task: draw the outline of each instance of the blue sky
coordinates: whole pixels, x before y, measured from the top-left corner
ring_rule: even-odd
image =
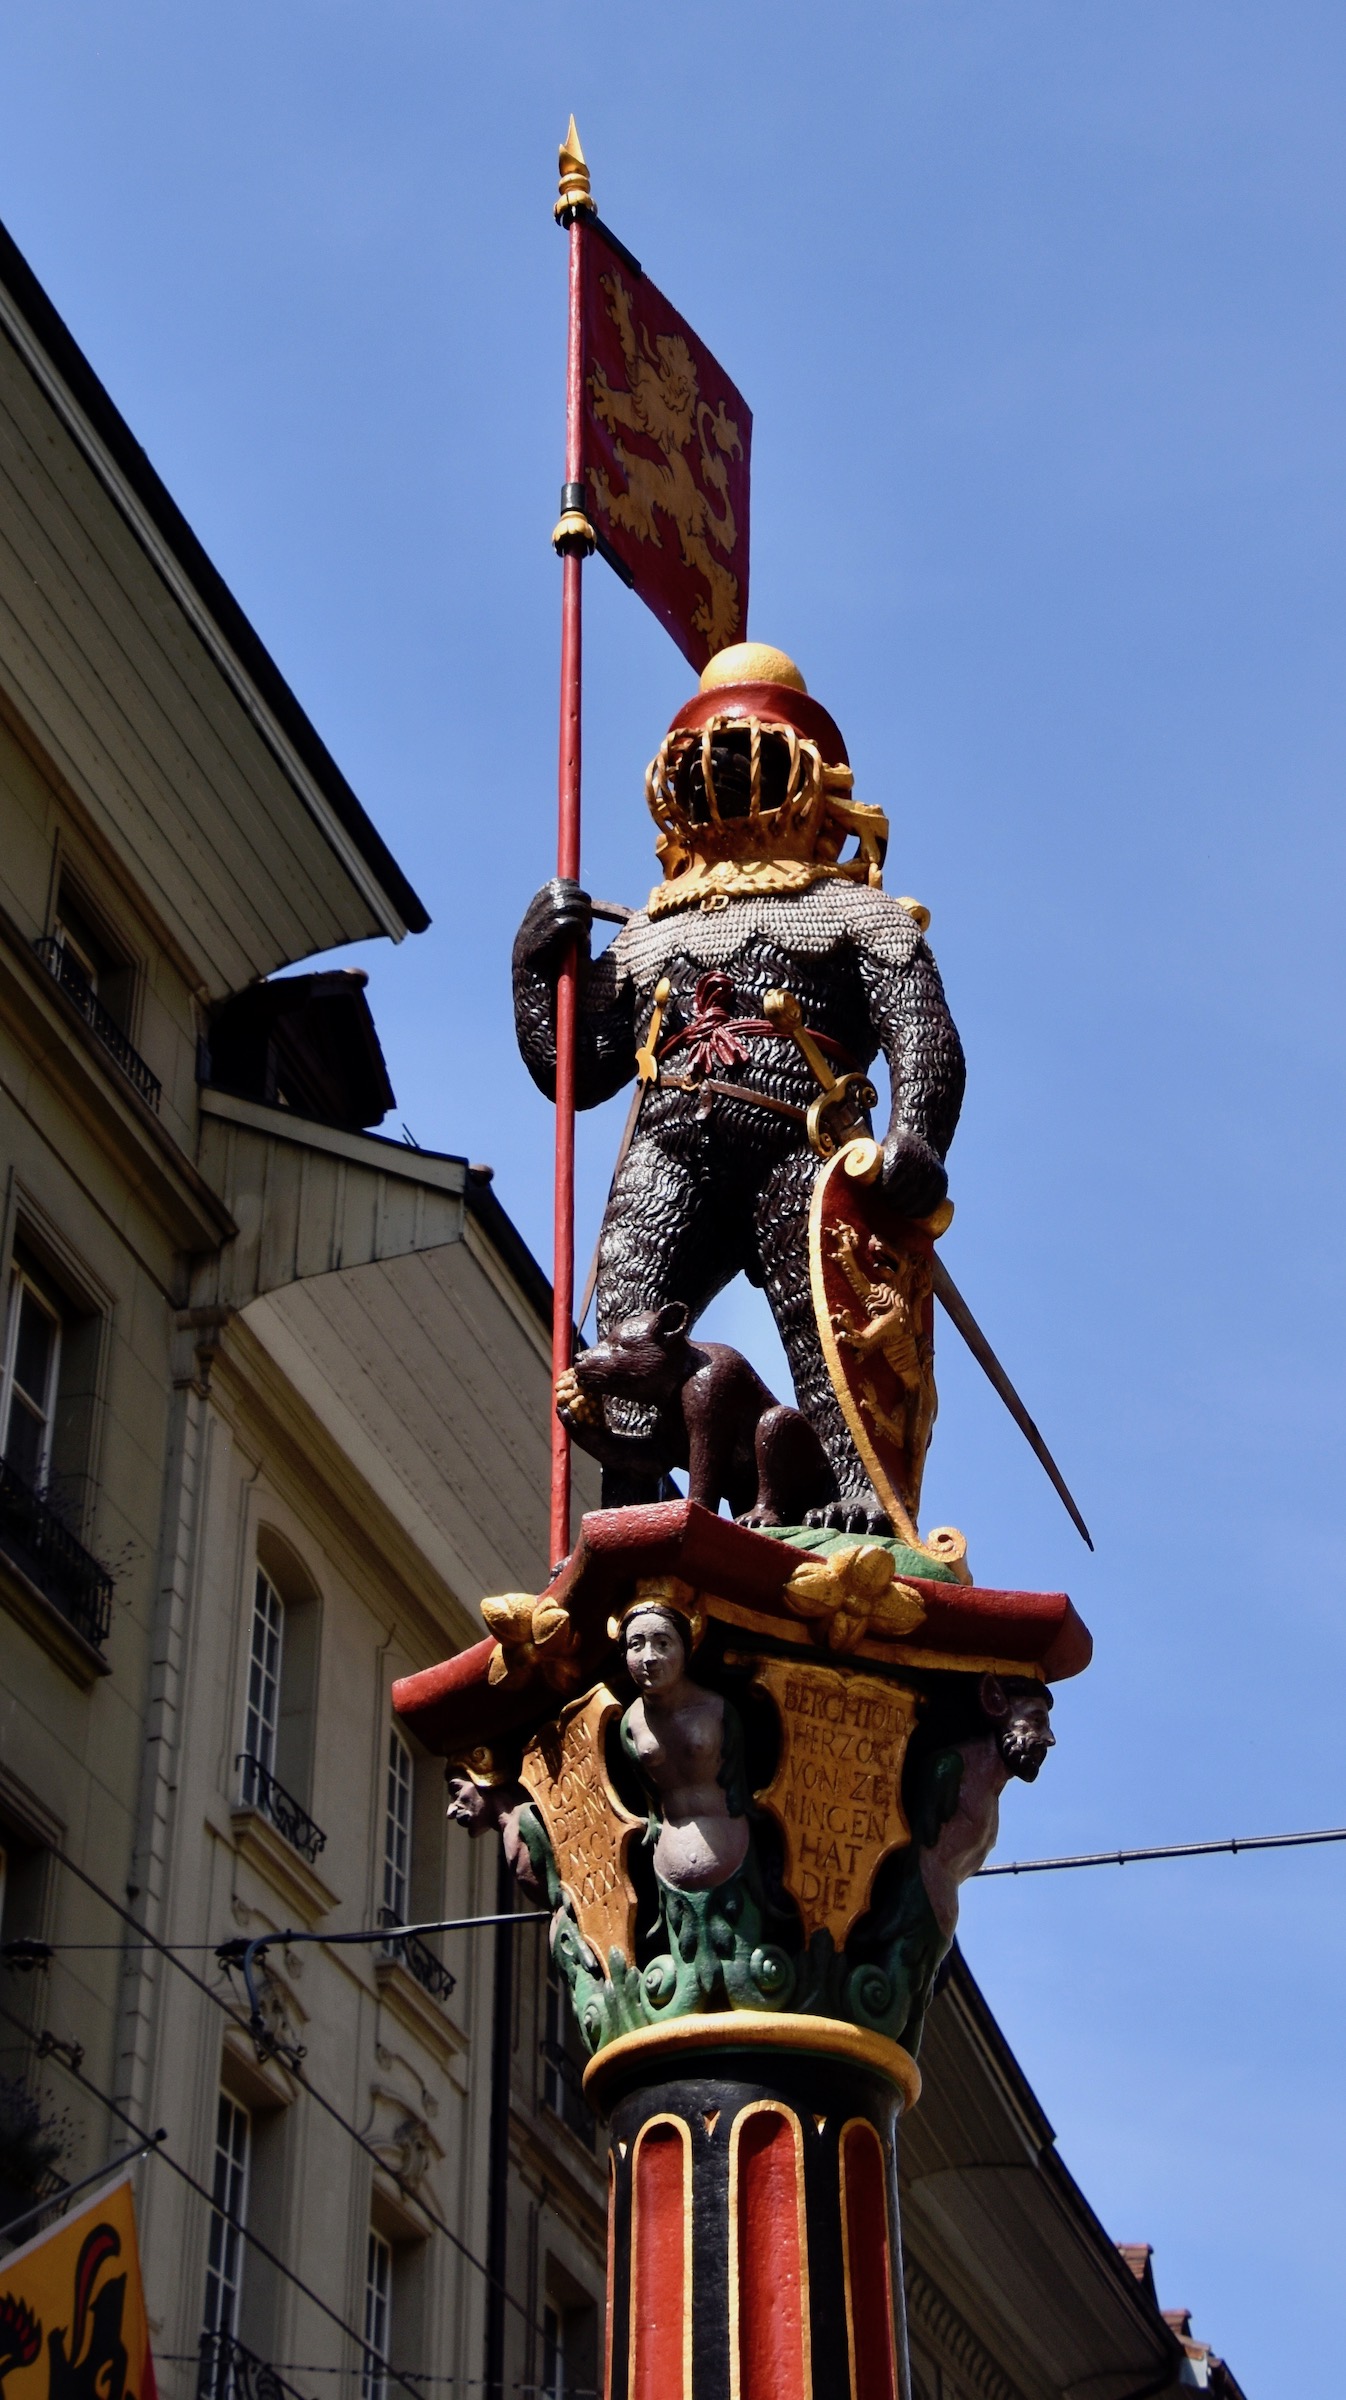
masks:
[[[921,897],[972,1064],[945,1256],[1059,1453],[1099,1542],[1089,1559],[1014,1430],[946,1330],[927,1518],[963,1525],[982,1581],[1069,1588],[1098,1638],[1095,1667],[1058,1700],[1059,1747],[1037,1788],[1009,1796],[1005,1856],[1333,1823],[1343,1819],[1343,948],[1346,343],[1342,306],[1346,15],[1301,0],[889,0],[889,5],[458,7],[429,0],[235,0],[227,10],[11,0],[0,26],[6,117],[0,211],[424,896],[436,922],[419,940],[365,954],[400,1111],[418,1141],[494,1162],[502,1200],[546,1256],[550,1120],[513,1053],[506,958],[520,907],[552,863],[558,577],[547,544],[560,476],[564,249],[550,222],[556,143],[575,107],[604,213],[720,356],[756,412],[752,632],[789,648],[847,735],[860,793],[892,816],[891,886]],[[1340,2017],[1346,1849],[982,1884],[964,1906],[967,1953],[1109,2231],[1154,2243],[1162,2299],[1186,2305],[1256,2398],[1315,2387],[1343,2342]],[[588,573],[585,861],[590,888],[633,902],[653,880],[641,772],[690,679],[666,635],[600,566]],[[581,1206],[592,1237],[622,1107],[584,1125]],[[727,1297],[715,1324],[778,1376],[773,1337],[749,1295]]]

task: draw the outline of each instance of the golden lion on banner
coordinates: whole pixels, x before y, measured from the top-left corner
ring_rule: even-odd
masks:
[[[628,389],[614,389],[601,368],[588,379],[596,415],[616,438],[623,432],[642,434],[656,444],[665,463],[629,451],[618,437],[613,444],[628,488],[615,492],[603,468],[592,470],[593,498],[609,522],[660,548],[659,515],[667,516],[677,530],[684,564],[699,574],[708,587],[691,620],[713,653],[740,637],[742,613],[739,580],[709,545],[731,555],[738,539],[723,458],[743,452],[739,428],[722,406],[717,411],[699,397],[696,366],[681,335],[659,335],[652,344],[647,328],[633,324],[633,293],[616,271],[600,278],[608,312],[618,332],[626,365]],[[686,453],[694,439],[700,448],[700,481]],[[719,510],[711,503],[710,490],[719,495]]]

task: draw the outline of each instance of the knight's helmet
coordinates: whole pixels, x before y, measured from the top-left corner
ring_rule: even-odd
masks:
[[[880,886],[889,825],[883,811],[852,799],[853,779],[842,734],[827,711],[809,695],[801,672],[782,651],[756,642],[724,648],[706,665],[697,695],[679,710],[645,778],[648,803],[660,831],[656,849],[665,877],[649,901],[652,914],[755,892],[798,891],[821,879],[841,877]],[[851,836],[858,847],[846,860],[840,855]]]

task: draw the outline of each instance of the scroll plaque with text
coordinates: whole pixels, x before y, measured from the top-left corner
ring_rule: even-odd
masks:
[[[902,1767],[918,1704],[915,1692],[888,1680],[769,1658],[758,1663],[757,1676],[776,1704],[782,1728],[781,1758],[773,1781],[756,1796],[780,1824],[786,1847],[786,1885],[801,1906],[806,1942],[819,1927],[826,1927],[839,1951],[866,1906],[874,1874],[886,1856],[909,1843],[911,1835],[901,1804]]]

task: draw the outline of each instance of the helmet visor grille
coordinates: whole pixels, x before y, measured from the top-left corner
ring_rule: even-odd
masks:
[[[775,815],[793,799],[800,783],[800,744],[788,733],[754,725],[710,728],[680,744],[667,763],[667,787],[676,811],[687,825],[709,827]]]

